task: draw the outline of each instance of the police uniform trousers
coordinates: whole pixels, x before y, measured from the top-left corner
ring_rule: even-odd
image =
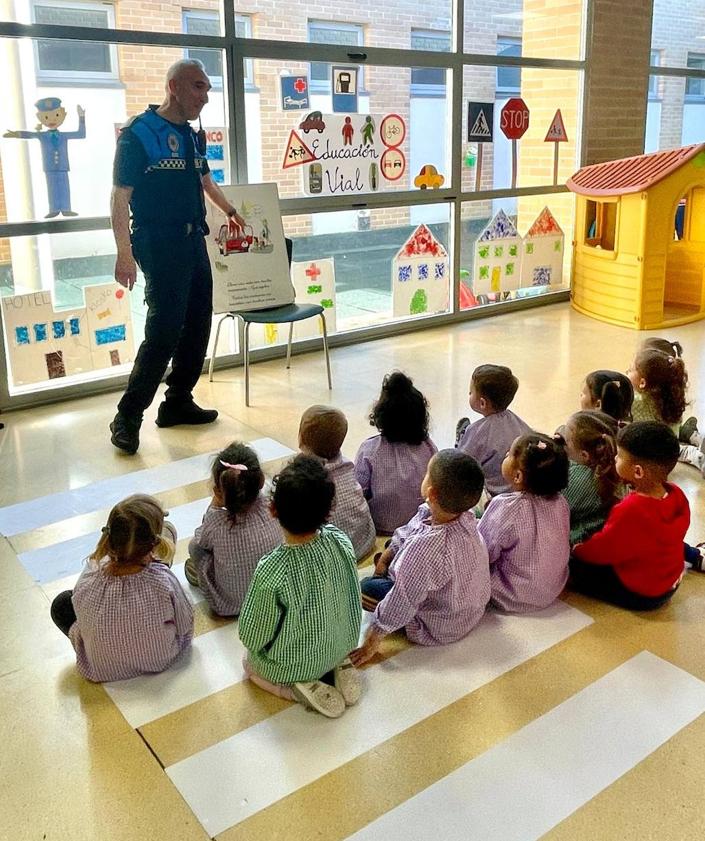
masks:
[[[177,403],[191,401],[193,389],[201,373],[209,338],[212,319],[212,275],[203,232],[199,227],[187,235],[184,225],[178,233],[160,228],[139,228],[132,235],[133,254],[145,277],[145,300],[148,307],[144,338],[137,354],[125,393],[118,405],[118,410],[127,417],[141,419],[143,412],[152,402],[171,358],[173,368],[166,380],[167,386],[166,399]]]

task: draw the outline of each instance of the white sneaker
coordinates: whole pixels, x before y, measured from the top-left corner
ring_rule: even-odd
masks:
[[[334,683],[335,687],[341,694],[347,706],[354,706],[359,700],[362,693],[362,686],[359,675],[356,668],[348,657],[334,668]]]
[[[317,711],[328,718],[338,718],[344,713],[346,705],[342,695],[338,689],[319,681],[303,683],[293,683],[292,688],[294,696],[303,706]]]

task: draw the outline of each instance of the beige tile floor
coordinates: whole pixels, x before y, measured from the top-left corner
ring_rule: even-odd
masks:
[[[310,403],[331,402],[347,412],[351,426],[344,451],[350,456],[370,430],[366,418],[384,373],[398,367],[411,374],[430,402],[434,437],[439,446],[451,445],[456,419],[466,413],[468,375],[475,365],[488,361],[510,364],[522,383],[513,408],[536,428],[550,432],[575,409],[583,374],[596,366],[626,369],[641,334],[594,322],[560,305],[338,349],[332,353],[334,391],[327,392],[321,354],[296,357],[289,372],[279,360],[253,366],[250,409],[244,406],[242,369],[217,371],[212,385],[203,377],[196,393],[200,403],[219,407],[220,421],[207,428],[159,430],[153,425],[156,403],[148,413],[138,456],[122,457],[109,445],[107,426],[113,414],[116,394],[8,414],[0,438],[0,507],[215,449],[235,438],[270,437],[295,448],[299,414]],[[72,667],[69,646],[49,620],[47,595],[20,566],[16,552],[61,540],[102,525],[105,511],[97,511],[0,542],[0,766],[3,782],[0,840],[200,839],[209,837],[161,768],[279,713],[287,704],[245,684],[235,684],[133,731],[102,687],[83,682]],[[634,616],[571,594],[565,600],[594,619],[592,625],[222,833],[221,839],[343,839],[550,710],[644,649],[705,680],[705,577],[690,573],[672,604],[655,615]],[[550,839],[701,839],[705,834],[702,794],[705,718],[700,717],[549,832]],[[697,396],[705,381],[702,324],[669,331],[682,342],[691,379],[692,411],[705,419],[705,402]],[[673,476],[687,492],[692,508],[691,541],[705,540],[705,484],[695,471],[680,465]],[[205,495],[206,483],[195,483],[164,494],[165,504],[173,506]],[[197,633],[205,633],[221,624],[197,607]],[[389,659],[409,646],[403,638],[389,638],[383,655]]]

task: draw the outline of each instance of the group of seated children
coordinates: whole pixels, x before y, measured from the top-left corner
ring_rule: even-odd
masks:
[[[438,451],[430,436],[427,400],[402,372],[387,375],[369,419],[380,433],[361,443],[353,464],[340,453],[348,430],[345,415],[333,407],[313,405],[302,414],[298,453],[267,487],[256,453],[245,444],[234,442],[217,455],[212,467],[213,498],[191,542],[185,572],[190,583],[201,589],[211,610],[219,616],[239,616],[239,634],[245,648],[244,673],[257,686],[335,718],[362,695],[357,668],[377,654],[383,636],[401,630],[417,645],[444,645],[464,638],[489,609],[520,614],[543,609],[559,597],[565,586],[628,609],[650,611],[673,597],[687,567],[702,571],[705,548],[683,543],[690,520],[687,498],[668,478],[678,459],[703,470],[703,444],[694,417],[682,422],[687,381],[679,344],[650,339],[639,350],[626,376],[616,371],[593,371],[584,379],[579,408],[553,437],[537,433],[509,409],[518,387],[517,378],[503,365],[481,365],[472,374],[468,401],[480,420],[458,422],[455,448]],[[176,535],[157,500],[136,494],[113,507],[96,549],[72,591],[62,592],[52,603],[52,619],[74,644],[79,672],[92,681],[111,681],[164,670],[189,647],[193,633],[193,610],[170,566]],[[377,534],[392,536],[374,562],[374,574],[359,581],[356,563],[371,554]],[[361,605],[372,616],[360,645]]]

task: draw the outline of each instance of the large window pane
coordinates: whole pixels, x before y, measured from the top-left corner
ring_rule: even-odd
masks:
[[[99,0],[25,0],[21,2],[10,2],[0,3],[0,19],[27,24],[35,22],[48,25],[83,26],[164,32],[181,32],[184,13],[192,9],[196,12],[219,15],[221,7],[219,0],[199,0],[195,4],[175,2],[170,0],[156,4],[146,4],[138,0],[114,0],[110,3]],[[243,33],[241,37],[249,37],[249,33]]]
[[[493,103],[493,142],[482,143],[481,178],[479,184],[482,190],[511,188],[513,171],[512,142],[501,130],[501,112],[511,98],[522,97],[529,110],[529,126],[522,138],[516,142],[517,152],[516,187],[533,187],[553,184],[555,153],[558,145],[558,184],[564,183],[578,168],[578,129],[581,105],[580,91],[582,74],[578,71],[523,67],[521,71],[520,87],[513,90],[499,89],[495,67],[465,66],[464,71],[464,104],[462,135],[464,153],[462,184],[464,190],[475,190],[478,185],[477,172],[480,151],[477,143],[468,143],[467,102]],[[557,144],[544,141],[555,115],[559,108],[568,140]]]
[[[450,228],[450,208],[444,204],[439,207],[412,208],[406,207],[381,208],[354,212],[353,225],[347,211],[326,214],[326,231],[317,231],[316,214],[283,217],[285,234],[293,239],[293,260],[309,264],[328,258],[334,261],[335,281],[335,331],[339,332],[448,311],[451,299],[450,268],[452,264]],[[416,233],[425,259],[398,253]],[[428,223],[419,233],[419,227],[423,222],[418,211],[427,211]],[[436,263],[445,267],[436,269]]]
[[[574,197],[568,193],[511,198],[493,201],[467,202],[462,205],[460,295],[461,310],[566,290],[570,285],[570,262],[574,217]]]
[[[352,135],[349,145],[332,128],[343,121],[346,115],[333,115],[330,85],[325,89],[311,88],[308,109],[282,112],[280,104],[280,76],[306,73],[306,65],[267,59],[254,61],[254,70],[258,83],[256,91],[246,92],[248,161],[248,177],[251,182],[277,181],[281,198],[329,194],[350,196],[353,203],[359,193],[414,189],[414,180],[427,165],[445,177],[445,186],[449,186],[449,140],[450,110],[449,87],[444,84],[412,84],[413,68],[370,66],[364,68],[364,88],[359,89],[357,113],[350,115]],[[381,174],[386,146],[381,142],[382,118],[389,114],[399,115],[405,126],[405,134],[399,146],[402,176],[389,180]],[[292,130],[308,148],[310,152],[324,162],[319,179],[315,162],[283,168]],[[335,171],[336,157],[341,150],[348,160],[358,159],[362,189],[335,188],[339,183]],[[374,151],[367,148],[364,135],[367,114],[373,117],[375,144]],[[314,216],[314,227],[327,224],[321,214]],[[326,174],[325,151],[329,149],[330,175]],[[377,168],[374,180],[367,176],[372,164]],[[435,176],[426,186],[431,188],[439,182]],[[354,182],[356,166],[350,170]]]
[[[696,83],[701,81],[685,77],[653,76],[654,84],[659,93],[658,97],[649,98],[647,109],[647,119],[645,141],[645,152],[651,152],[705,141],[705,96],[688,95],[687,91],[696,89]]]
[[[164,95],[164,80],[168,66],[184,56],[183,49],[136,45],[96,45],[115,52],[120,68],[122,86],[106,87],[90,78],[78,87],[68,83],[44,83],[35,73],[34,52],[37,44],[29,39],[0,39],[0,77],[12,95],[0,97],[0,125],[2,129],[34,131],[38,121],[35,102],[47,97],[58,97],[67,113],[59,131],[74,132],[79,128],[78,107],[85,109],[85,138],[67,138],[71,209],[81,216],[106,216],[109,212],[109,200],[112,183],[112,166],[118,130],[128,118],[141,112],[151,103],[160,103]],[[24,139],[0,137],[0,221],[18,221],[43,218],[49,211],[47,178],[43,170],[42,148],[37,138]],[[220,171],[219,180],[230,181],[223,91],[213,90],[202,114],[203,128],[218,130],[221,139],[210,151],[220,150],[222,158],[213,160],[212,169]],[[91,254],[92,238],[86,234],[83,249]],[[211,51],[215,59],[221,60],[221,51]],[[75,43],[56,41],[61,45]]]
[[[684,3],[673,0],[654,0],[652,35],[652,49],[659,51],[661,58],[658,64],[668,67],[701,69],[705,68],[705,2],[701,0],[688,0]],[[694,89],[701,90],[698,81],[694,79],[692,85]]]
[[[464,50],[469,53],[516,55],[572,60],[582,58],[585,9],[585,0],[493,0],[492,4],[479,0],[465,0],[465,14]],[[519,45],[519,52],[507,50],[507,44]]]

